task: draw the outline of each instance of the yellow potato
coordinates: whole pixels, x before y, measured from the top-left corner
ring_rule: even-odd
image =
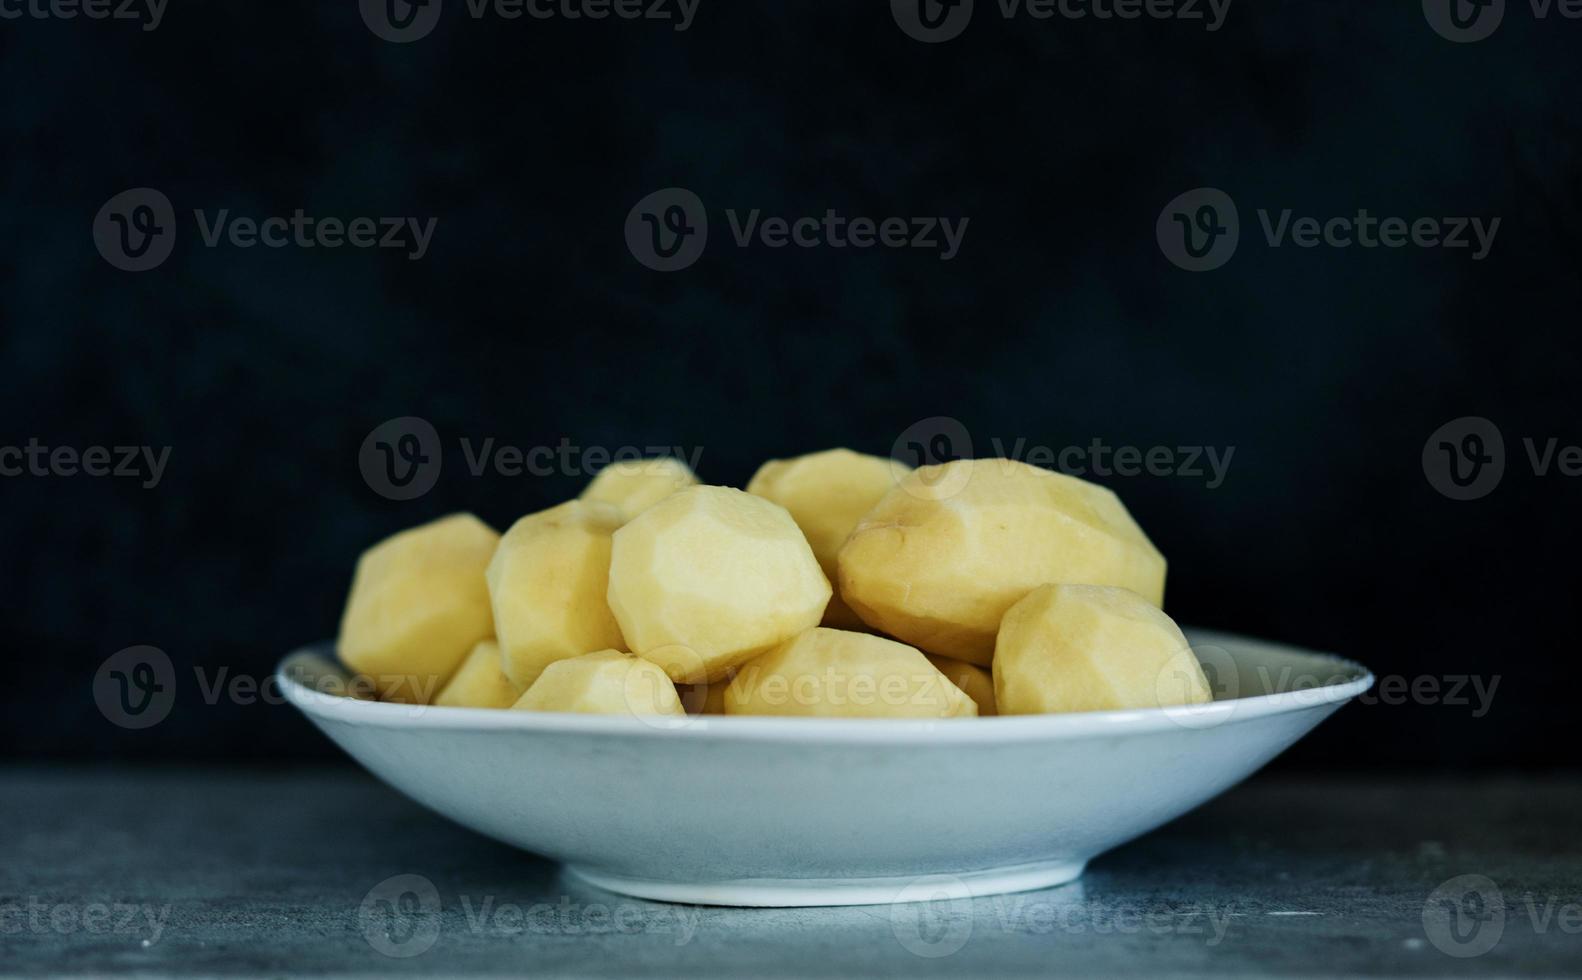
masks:
[[[1111,490],[1009,459],[960,460],[908,473],[858,524],[838,555],[840,594],[869,625],[930,652],[988,666],[1000,620],[1011,605],[1041,584],[1078,583],[1127,587],[1157,605],[1162,603],[1166,563]]]
[[[1050,585],[1034,590],[1008,610],[1000,628],[992,667],[997,709],[1004,715],[1150,708],[1212,701],[1211,689],[1187,640],[1172,619],[1146,599],[1126,589],[1081,585]]]
[[[916,649],[892,640],[868,634],[819,627],[808,630],[770,652],[743,665],[724,693],[726,714],[822,717],[945,718],[975,716],[978,712],[974,701],[955,686]]]
[[[625,523],[652,505],[678,491],[697,484],[698,479],[686,463],[670,456],[643,460],[614,462],[600,470],[581,495],[580,499],[608,503],[618,508]]]
[[[802,530],[826,577],[834,584],[837,576],[836,555],[857,523],[896,483],[897,478],[910,470],[902,463],[841,448],[809,454],[786,460],[771,460],[762,465],[745,488],[749,492],[785,507]],[[822,625],[851,630],[867,629],[866,624],[844,603],[837,591],[826,608]]]
[[[456,514],[395,534],[366,551],[358,561],[340,629],[337,651],[348,668],[372,681],[384,699],[418,704],[429,703],[476,644],[494,634],[485,571],[500,535],[470,514]]]
[[[612,535],[623,521],[614,505],[577,499],[519,519],[502,538],[486,574],[505,673],[518,688],[525,690],[551,662],[597,650],[625,648],[625,643],[606,599]]]
[[[607,599],[628,645],[636,653],[661,665],[677,683],[697,683],[721,679],[730,670],[819,622],[832,591],[800,529],[783,507],[736,489],[713,486],[695,486],[666,497],[614,533]]]
[[[599,714],[662,715],[681,715],[686,714],[674,686],[662,669],[629,653],[605,650],[557,661],[548,666],[530,688],[512,705],[512,709]]]
[[[500,648],[494,640],[485,640],[476,645],[458,670],[432,702],[441,706],[493,708],[509,708],[524,692],[505,675]]]
[[[489,589],[484,582],[484,570],[501,536],[473,515],[453,515],[387,537],[361,555],[340,622],[339,652],[342,663],[371,681],[383,699],[427,706],[477,643],[495,633],[489,611]]]
[[[993,716],[997,714],[994,692],[994,684],[991,672],[983,667],[963,661],[925,653],[929,662],[976,703],[979,716]]]

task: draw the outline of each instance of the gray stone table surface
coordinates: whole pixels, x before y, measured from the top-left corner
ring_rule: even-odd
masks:
[[[621,898],[563,875],[555,864],[478,837],[428,812],[355,770],[108,770],[0,768],[0,975],[725,976],[986,976],[1269,975],[1582,976],[1582,778],[1258,777],[1190,815],[1095,862],[1077,884],[1014,896],[877,907],[759,910],[676,906]]]

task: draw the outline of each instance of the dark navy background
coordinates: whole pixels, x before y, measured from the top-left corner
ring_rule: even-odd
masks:
[[[538,446],[685,446],[708,481],[742,485],[762,459],[840,445],[883,454],[920,418],[958,418],[976,444],[1235,447],[1223,486],[1182,478],[1109,478],[1170,560],[1169,609],[1179,619],[1346,653],[1383,675],[1500,678],[1490,712],[1473,719],[1474,705],[1351,705],[1279,766],[1511,768],[1573,764],[1578,481],[1530,472],[1521,438],[1580,443],[1578,309],[1582,294],[1582,25],[1513,1],[1491,39],[1458,46],[1433,33],[1417,3],[1236,2],[1220,32],[1177,22],[1003,21],[985,0],[960,39],[928,46],[904,35],[881,0],[786,4],[704,0],[689,32],[658,23],[473,20],[452,0],[432,36],[403,46],[376,39],[350,0],[298,5],[173,3],[154,32],[116,21],[1,20],[0,444],[172,446],[162,483],[55,476],[0,479],[0,599],[7,661],[0,743],[20,759],[321,759],[335,751],[287,706],[206,702],[197,678],[262,677],[294,645],[333,634],[355,555],[385,533],[460,508],[499,524],[577,493],[585,476],[471,477],[458,439]],[[724,209],[786,215],[969,216],[961,254],[733,246]],[[1463,251],[1267,247],[1256,208],[1329,218],[1363,208],[1378,216],[1501,218],[1493,253],[1479,263]],[[192,209],[250,215],[437,217],[430,252],[203,247]],[[1200,185],[1223,188],[1241,207],[1242,245],[1225,268],[1195,275],[1167,263],[1153,236],[1164,203]],[[652,273],[629,254],[621,228],[635,201],[670,185],[691,189],[711,211],[709,248],[690,270]],[[372,427],[405,414],[429,419],[444,440],[445,466],[434,491],[411,503],[382,499],[361,478],[357,450]],[[177,699],[165,722],[140,732],[110,725],[90,696],[94,673],[111,653],[139,643],[164,649],[177,667]],[[180,228],[172,257],[151,272],[123,273],[98,255],[89,228],[107,198],[140,185],[168,194]],[[1456,502],[1434,490],[1421,463],[1429,433],[1458,416],[1487,416],[1506,437],[1506,476],[1483,500]]]

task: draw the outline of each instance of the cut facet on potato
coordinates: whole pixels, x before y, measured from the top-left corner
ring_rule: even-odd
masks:
[[[508,708],[517,700],[522,692],[504,673],[500,648],[494,640],[484,640],[476,646],[432,703],[440,706],[494,708]]]
[[[976,703],[979,716],[993,716],[997,714],[992,674],[988,669],[967,662],[925,653],[929,662]]]
[[[810,629],[772,651],[743,665],[725,691],[726,714],[820,717],[944,718],[976,716],[978,710],[974,701],[954,685],[917,650],[902,643],[869,634],[820,627]]]
[[[500,535],[471,514],[456,514],[395,534],[369,549],[359,558],[340,628],[337,652],[349,669],[372,680],[383,699],[418,704],[429,703],[477,643],[494,634],[485,571]]]
[[[800,529],[783,507],[736,489],[698,485],[666,497],[614,533],[609,576],[608,602],[629,647],[659,665],[678,683],[699,683],[723,678],[728,671],[819,622],[832,591]]]
[[[527,691],[512,705],[512,709],[597,714],[660,715],[681,715],[686,714],[674,686],[664,671],[655,665],[633,655],[612,650],[605,650],[557,661],[549,665]]]
[[[809,454],[785,460],[772,460],[763,464],[747,485],[746,491],[785,507],[802,530],[826,577],[834,584],[837,576],[836,560],[839,550],[860,519],[895,485],[897,476],[908,471],[904,464],[842,448]],[[836,591],[825,611],[822,625],[849,630],[868,628],[844,602]]]
[[[1184,635],[1171,618],[1148,600],[1126,589],[1097,586],[1057,585],[1038,588],[1011,607],[1002,621],[994,657],[993,674],[997,708],[1002,715],[1152,708],[1209,702],[1213,697],[1204,674]]]
[[[1041,584],[1080,583],[1129,587],[1157,606],[1162,602],[1166,564],[1161,556],[1111,490],[1009,459],[982,459],[926,466],[905,475],[862,520],[838,553],[839,589],[847,604],[871,626],[930,652],[988,666],[1001,617],[1011,605]]]
[[[594,651],[626,647],[606,598],[612,534],[622,523],[621,513],[613,505],[577,499],[518,520],[502,538],[486,574],[506,675],[524,691],[551,662]]]
[[[686,463],[670,456],[650,459],[614,462],[600,470],[581,495],[580,499],[608,503],[618,508],[625,523],[652,505],[678,491],[697,484],[698,479]]]

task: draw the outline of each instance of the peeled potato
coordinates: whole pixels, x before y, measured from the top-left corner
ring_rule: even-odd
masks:
[[[992,673],[983,667],[963,661],[925,653],[927,660],[957,687],[965,693],[976,703],[978,716],[992,716],[997,714]]]
[[[671,456],[643,460],[614,462],[600,470],[581,495],[580,499],[611,504],[621,512],[623,524],[650,506],[680,490],[698,483],[697,477],[685,463]]]
[[[771,460],[762,465],[746,487],[747,492],[769,500],[786,508],[803,532],[826,577],[835,583],[837,575],[836,555],[860,519],[892,488],[898,476],[910,470],[902,463],[845,449],[835,449],[784,460]],[[836,592],[823,616],[823,625],[852,630],[867,628]]]
[[[433,703],[441,706],[495,708],[509,708],[524,691],[506,676],[503,668],[500,648],[494,640],[486,640],[477,644],[454,675],[435,698]]]
[[[1166,563],[1111,490],[1009,459],[962,460],[921,468],[905,475],[861,521],[838,553],[839,590],[847,603],[869,625],[928,651],[982,665],[990,664],[1001,617],[1010,606],[1040,584],[1086,583],[1127,587],[1159,606],[1163,596]]]
[[[674,686],[665,672],[655,665],[630,654],[612,650],[605,650],[557,661],[549,665],[527,691],[512,705],[512,709],[599,714],[681,715],[685,713]]]
[[[351,670],[372,680],[383,699],[418,704],[429,703],[473,648],[494,633],[485,572],[500,535],[471,514],[457,514],[393,535],[366,551],[358,561],[341,624],[338,645],[339,657]]]
[[[726,714],[822,717],[947,718],[975,716],[978,712],[974,701],[955,686],[916,649],[895,641],[869,634],[820,627],[811,629],[743,666],[724,693]]]
[[[800,529],[783,507],[736,489],[698,485],[666,497],[614,533],[609,574],[608,602],[627,644],[636,653],[661,665],[677,683],[698,683],[722,679],[730,670],[819,622],[832,591]]]
[[[1186,639],[1173,620],[1150,601],[1126,589],[1081,585],[1054,585],[1037,588],[1009,609],[999,630],[992,670],[998,711],[1005,715],[1150,708],[1212,701],[1211,689]]]
[[[506,674],[519,689],[526,690],[549,663],[601,649],[624,649],[625,643],[606,599],[612,534],[624,521],[614,505],[577,499],[518,520],[502,538],[486,574]]]

